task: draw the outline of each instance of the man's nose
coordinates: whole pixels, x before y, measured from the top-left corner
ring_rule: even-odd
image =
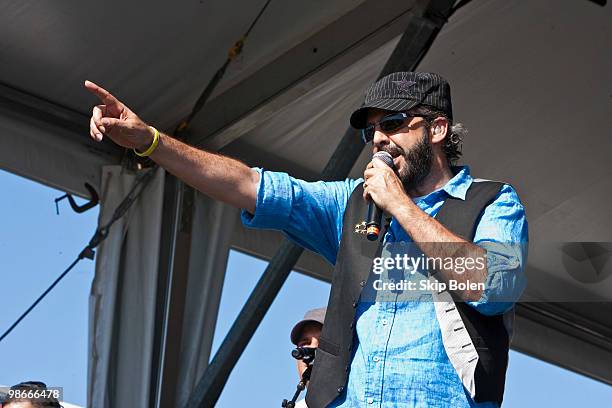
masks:
[[[390,142],[389,137],[384,133],[377,130],[376,130],[374,134],[374,137],[372,142],[373,144],[374,152],[375,152],[379,151],[382,147],[388,145]]]

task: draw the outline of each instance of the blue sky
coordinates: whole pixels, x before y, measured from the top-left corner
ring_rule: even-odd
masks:
[[[4,331],[31,303],[73,260],[90,239],[97,224],[97,208],[82,214],[74,214],[65,201],[60,204],[60,216],[55,215],[54,199],[63,193],[0,170],[0,212],[2,219],[0,230],[0,279],[1,294],[0,333]],[[87,366],[88,297],[93,273],[93,262],[84,259],[0,345],[0,385],[9,385],[26,380],[41,380],[50,385],[63,387],[66,401],[85,406]],[[280,406],[281,399],[292,396],[298,379],[294,362],[290,355],[289,330],[307,309],[326,305],[330,285],[297,273],[292,273],[231,375],[217,406],[223,408],[238,406],[269,407]],[[516,352],[511,352],[504,403],[503,407],[542,407],[609,406],[612,399],[611,387]],[[215,351],[265,268],[265,262],[237,252],[231,252],[213,347]]]

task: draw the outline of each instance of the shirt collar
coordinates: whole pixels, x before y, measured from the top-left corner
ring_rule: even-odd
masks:
[[[473,180],[470,174],[469,166],[456,166],[451,167],[451,171],[456,175],[448,181],[442,189],[448,194],[453,197],[465,200],[466,194]]]
[[[439,195],[442,191],[446,192],[449,196],[463,200],[464,200],[467,192],[473,180],[470,174],[469,166],[452,166],[451,171],[455,174],[443,187],[423,196],[413,198],[414,202],[419,202],[423,201],[426,202],[434,199],[434,197],[439,197]]]

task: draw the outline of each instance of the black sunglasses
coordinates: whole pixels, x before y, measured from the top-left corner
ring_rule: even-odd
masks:
[[[386,134],[394,132],[402,128],[407,121],[415,117],[405,113],[395,113],[386,116],[376,123],[368,124],[365,128],[361,129],[361,137],[365,144],[372,143],[377,125],[381,132]],[[426,121],[417,123],[420,125]]]

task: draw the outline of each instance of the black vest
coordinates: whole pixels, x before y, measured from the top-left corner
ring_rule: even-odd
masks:
[[[382,243],[368,241],[365,234],[355,232],[356,226],[364,220],[368,208],[362,197],[363,186],[359,185],[351,194],[344,217],[341,243],[333,275],[326,316],[305,401],[309,408],[325,408],[344,391],[347,381],[355,332],[354,324],[355,312],[362,290],[369,278],[374,257],[380,254]],[[509,337],[504,324],[502,315],[488,316],[481,314],[465,303],[456,302],[457,308],[479,356],[475,374],[476,402],[493,401],[502,402],[508,358]],[[494,200],[503,183],[487,182],[473,182],[467,192],[465,200],[448,197],[435,218],[454,233],[472,241],[478,223],[486,206]]]

